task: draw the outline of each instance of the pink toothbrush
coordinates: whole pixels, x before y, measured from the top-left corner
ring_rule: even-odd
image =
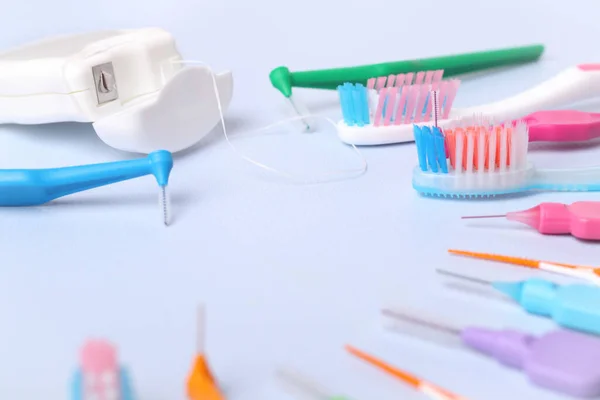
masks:
[[[499,218],[504,217],[511,221],[515,221],[523,223],[530,226],[543,234],[569,234],[580,239],[591,240],[600,240],[600,202],[594,201],[580,201],[569,205],[560,203],[542,203],[537,206],[527,210],[512,212],[500,215],[480,216],[473,216],[461,217],[465,219],[488,218]]]

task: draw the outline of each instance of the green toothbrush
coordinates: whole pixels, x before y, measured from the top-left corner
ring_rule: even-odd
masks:
[[[298,114],[302,116],[299,104],[293,100],[292,87],[335,90],[338,86],[346,82],[366,84],[368,78],[421,71],[444,69],[444,77],[448,77],[493,68],[511,65],[522,64],[538,60],[544,51],[544,45],[536,44],[526,46],[451,55],[431,58],[400,61],[368,65],[317,70],[291,72],[287,67],[281,66],[272,70],[270,74],[271,83],[277,89],[289,100]]]

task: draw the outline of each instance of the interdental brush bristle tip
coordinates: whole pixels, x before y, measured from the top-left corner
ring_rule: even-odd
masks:
[[[169,220],[169,205],[168,198],[167,189],[166,185],[161,187],[160,198],[160,203],[162,211],[163,218],[163,222],[165,226],[168,226],[170,221]]]

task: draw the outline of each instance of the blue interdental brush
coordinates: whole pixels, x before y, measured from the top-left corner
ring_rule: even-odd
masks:
[[[438,273],[454,278],[493,288],[513,300],[528,313],[552,319],[559,325],[567,328],[593,334],[600,335],[600,287],[595,285],[579,284],[571,284],[559,285],[547,280],[538,278],[532,278],[522,281],[509,282],[499,281],[490,281],[444,270],[437,269]]]
[[[14,169],[0,170],[0,206],[32,206],[41,205],[64,196],[91,189],[151,174],[154,176],[160,188],[160,201],[164,224],[168,226],[170,217],[167,188],[169,176],[173,165],[172,154],[167,151],[161,150],[151,153],[142,159],[77,166],[46,169]]]

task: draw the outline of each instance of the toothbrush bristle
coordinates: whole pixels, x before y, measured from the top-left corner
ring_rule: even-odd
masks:
[[[422,171],[427,172],[427,171],[436,173],[441,170],[441,173],[447,173],[448,171],[446,148],[444,137],[442,132],[439,127],[420,126],[414,125],[413,130],[418,155],[419,165]]]
[[[120,400],[120,394],[118,364],[116,350],[113,345],[107,342],[98,340],[94,340],[87,343],[82,350],[81,357],[81,364],[84,380],[82,397],[85,399]]]
[[[170,223],[170,202],[169,193],[166,185],[160,188],[159,198],[160,208],[162,212],[163,224],[167,227]]]
[[[375,88],[376,78],[369,78],[367,82],[367,89],[369,89],[370,90]]]
[[[404,85],[405,78],[405,74],[399,74],[396,76],[395,85],[398,87],[400,87]],[[442,72],[443,74],[443,71]]]
[[[415,81],[415,84],[418,85],[422,84],[425,76],[425,72],[421,71],[417,73]]]
[[[497,195],[516,193],[527,188],[528,181],[532,168],[527,161],[528,141],[529,143],[527,124],[522,122],[494,125],[488,120],[480,116],[454,122],[444,127],[443,131],[435,127],[414,125],[413,129],[417,150],[418,166],[413,173],[413,187],[422,194],[433,197],[468,198],[485,198]]]
[[[460,82],[456,79],[443,81],[443,70],[435,70],[370,78],[366,85],[347,83],[340,85],[338,89],[344,122],[348,125],[361,127],[371,123],[374,127],[432,121],[431,90],[437,91],[439,104],[439,119],[448,119]],[[365,100],[356,101],[357,97],[364,98]]]
[[[389,75],[387,79],[386,87],[393,87],[395,81],[396,75]]]
[[[345,84],[339,86],[338,90],[343,118],[346,123],[351,126],[363,126],[370,123],[369,108],[370,104],[374,102],[368,94],[373,92],[360,84],[345,83]],[[369,85],[373,83],[368,83]]]
[[[433,79],[435,71],[427,71],[425,75],[425,83],[427,84],[431,84],[433,81]]]
[[[433,162],[438,166],[449,164],[450,170],[457,174],[477,172],[484,173],[490,173],[521,169],[527,165],[528,135],[527,125],[520,121],[514,124],[498,125],[493,125],[487,120],[481,117],[472,119],[467,119],[444,129],[441,133],[443,137],[443,145],[434,141],[434,137],[440,134],[435,127],[421,126],[414,125],[415,140],[419,157],[427,156],[427,163],[419,162],[422,172],[439,172],[430,167],[425,169],[423,165],[429,165]]]

